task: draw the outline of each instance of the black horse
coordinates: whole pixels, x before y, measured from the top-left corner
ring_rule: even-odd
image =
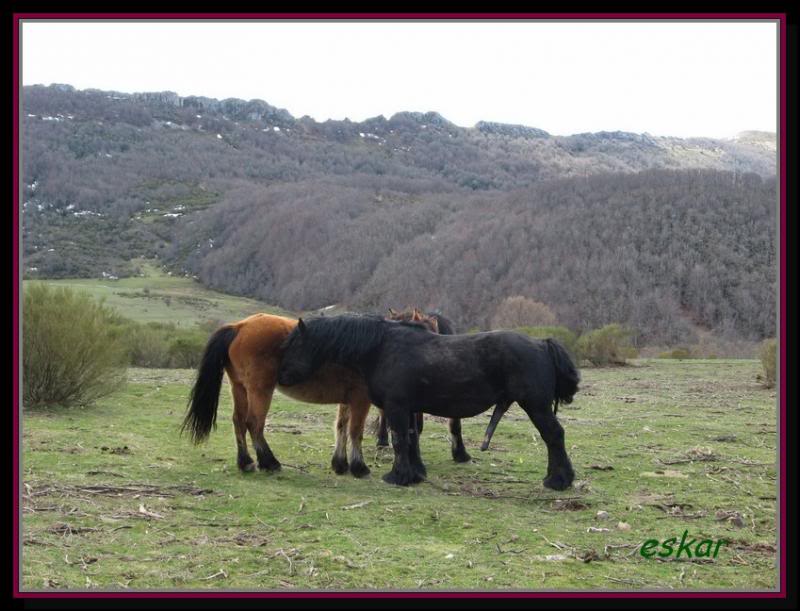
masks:
[[[425,314],[416,308],[411,308],[398,312],[390,308],[388,320],[412,322],[419,321],[435,332],[445,335],[452,335],[456,333],[454,325],[450,320],[438,311],[432,311]],[[462,435],[461,422],[459,418],[448,418],[451,446],[451,453],[454,461],[461,463],[468,462],[471,458],[465,447]],[[381,409],[379,415],[377,438],[377,447],[385,447],[389,445],[387,421],[385,412]],[[422,412],[418,412],[416,421],[418,435],[422,433],[424,423]]]
[[[493,425],[515,400],[530,417],[548,447],[548,467],[544,485],[557,491],[570,487],[575,474],[565,449],[564,431],[553,412],[559,402],[569,403],[578,389],[579,374],[564,348],[554,340],[535,340],[513,332],[499,331],[465,335],[438,335],[415,323],[388,321],[378,316],[343,315],[300,322],[281,346],[284,350],[278,375],[279,384],[288,386],[303,382],[325,363],[334,362],[355,369],[365,377],[371,402],[385,411],[392,434],[392,443],[395,455],[392,470],[383,476],[384,481],[402,486],[423,480],[427,471],[421,459],[415,413],[420,412],[451,418],[473,417],[496,405]]]

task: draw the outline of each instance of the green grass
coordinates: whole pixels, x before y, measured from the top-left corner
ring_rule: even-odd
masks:
[[[139,265],[145,276],[124,278],[118,280],[84,279],[44,280],[47,284],[55,286],[68,286],[74,289],[87,292],[97,299],[104,299],[106,304],[116,309],[121,315],[138,322],[150,322],[173,323],[180,326],[190,326],[209,320],[229,322],[239,320],[251,314],[261,312],[291,316],[286,310],[252,299],[233,296],[207,289],[191,278],[169,275],[148,262],[142,261]]]
[[[390,468],[391,452],[375,448],[372,434],[365,437],[366,458],[373,474],[364,480],[335,475],[329,468],[335,407],[300,404],[276,393],[265,434],[284,469],[279,474],[242,474],[236,469],[229,391],[224,387],[217,429],[206,444],[195,448],[177,434],[194,372],[187,370],[130,370],[127,387],[90,408],[26,412],[23,419],[23,590],[81,589],[436,589],[625,590],[768,589],[776,587],[776,394],[757,383],[758,361],[649,360],[622,368],[583,369],[584,381],[574,403],[558,409],[577,476],[575,487],[559,493],[542,488],[546,450],[535,429],[516,405],[502,420],[488,452],[478,451],[489,414],[464,421],[464,437],[474,461],[459,466],[450,460],[446,423],[428,416],[421,440],[429,480],[412,488],[391,487],[379,479]],[[645,540],[679,536],[687,528],[691,537],[729,540],[715,560],[644,559],[637,550]],[[718,512],[739,512],[740,523],[718,518]],[[596,519],[600,510],[609,513],[609,520]],[[590,527],[610,529],[606,532],[586,532]]]

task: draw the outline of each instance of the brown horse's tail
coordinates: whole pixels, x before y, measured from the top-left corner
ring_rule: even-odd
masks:
[[[195,445],[205,440],[216,425],[216,418],[223,375],[225,366],[229,363],[228,350],[237,333],[234,327],[227,325],[217,330],[208,341],[199,366],[196,380],[189,397],[188,404],[188,410],[181,428],[181,433],[188,430]]]

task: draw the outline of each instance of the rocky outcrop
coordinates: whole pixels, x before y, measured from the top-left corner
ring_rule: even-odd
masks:
[[[140,100],[150,104],[173,106],[177,107],[181,106],[181,99],[176,92],[165,91],[163,92],[155,92],[135,93],[130,97],[135,100]]]
[[[508,124],[484,121],[479,121],[474,128],[481,132],[496,135],[520,138],[546,138],[551,137],[549,133],[541,129],[514,124]]]

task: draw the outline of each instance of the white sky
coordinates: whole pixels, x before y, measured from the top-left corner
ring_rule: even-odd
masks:
[[[525,124],[559,135],[591,131],[620,130],[657,135],[730,137],[743,130],[777,131],[777,23],[555,22],[346,22],[64,22],[24,22],[22,37],[22,84],[68,83],[80,89],[95,88],[125,92],[171,90],[183,95],[264,100],[297,116],[309,115],[318,121],[348,118],[354,121],[401,111],[436,111],[459,126],[471,126],[480,120]]]

